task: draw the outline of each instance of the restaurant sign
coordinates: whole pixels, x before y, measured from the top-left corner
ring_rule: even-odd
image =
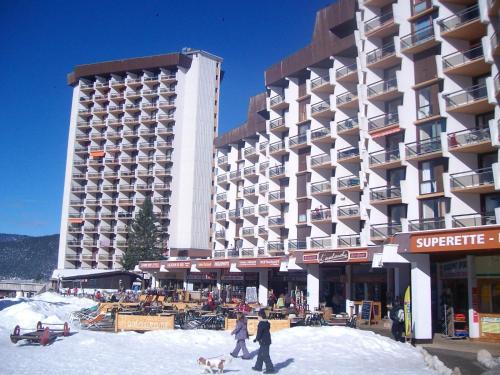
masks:
[[[162,263],[165,267],[167,269],[187,269],[191,268],[191,262],[189,261],[167,261],[163,263]]]
[[[486,229],[482,228],[467,228],[464,230],[457,230],[445,232],[437,232],[425,234],[419,234],[411,235],[410,240],[410,252],[418,253],[441,252],[457,251],[478,250],[483,250],[500,249],[500,227]]]
[[[144,261],[146,262],[141,262],[139,263],[139,267],[141,270],[150,269],[159,269],[160,267],[160,261]]]
[[[367,250],[328,250],[330,251],[325,251],[303,254],[303,263],[320,264],[348,262],[359,262],[368,261],[368,254]]]
[[[197,268],[207,268],[211,269],[220,268],[230,268],[230,261],[228,260],[198,260],[196,264]]]
[[[248,259],[240,259],[237,264],[237,268],[261,268],[259,267],[268,268],[273,268],[280,267],[281,258],[252,258]]]

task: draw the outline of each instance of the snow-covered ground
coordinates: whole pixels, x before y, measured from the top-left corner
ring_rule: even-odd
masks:
[[[16,323],[23,327],[34,327],[39,320],[55,323],[66,320],[70,312],[94,305],[90,300],[45,293],[32,299],[0,300],[0,374],[66,374],[75,375],[104,374],[108,375],[139,374],[155,375],[178,374],[200,374],[203,370],[195,363],[198,357],[213,357],[221,355],[228,357],[235,343],[229,332],[201,330],[187,331],[182,330],[149,332],[144,334],[132,332],[112,333],[80,331],[69,337],[59,338],[49,346],[44,347],[20,343],[13,345],[8,337]],[[271,357],[279,374],[353,374],[416,375],[437,373],[427,367],[421,352],[409,345],[400,343],[370,332],[341,327],[299,327],[272,334]],[[251,374],[255,359],[250,361],[235,358],[226,366],[225,373]],[[256,356],[258,345],[248,341],[249,350]]]

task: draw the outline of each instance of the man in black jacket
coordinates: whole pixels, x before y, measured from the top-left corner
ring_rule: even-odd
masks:
[[[263,309],[259,311],[259,321],[257,329],[257,334],[254,342],[258,341],[260,346],[259,349],[257,360],[254,367],[251,369],[258,371],[262,371],[262,366],[264,362],[266,366],[266,370],[264,374],[274,374],[274,367],[269,354],[269,351],[271,343],[270,324],[266,317],[265,311]]]

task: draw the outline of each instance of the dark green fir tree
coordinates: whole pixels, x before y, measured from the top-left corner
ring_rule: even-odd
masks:
[[[153,206],[150,197],[147,197],[141,207],[139,212],[129,226],[128,235],[128,245],[123,260],[123,265],[124,269],[131,270],[141,261],[148,260],[158,260],[162,258],[163,248],[162,234],[160,230],[160,225],[156,216],[153,211]]]

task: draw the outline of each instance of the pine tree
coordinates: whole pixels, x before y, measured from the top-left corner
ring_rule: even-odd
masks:
[[[148,260],[156,260],[161,259],[163,250],[162,247],[161,232],[159,228],[160,225],[153,211],[153,206],[150,197],[147,197],[141,207],[139,212],[134,219],[129,227],[128,238],[128,245],[123,260],[123,268],[131,270],[141,261]]]

